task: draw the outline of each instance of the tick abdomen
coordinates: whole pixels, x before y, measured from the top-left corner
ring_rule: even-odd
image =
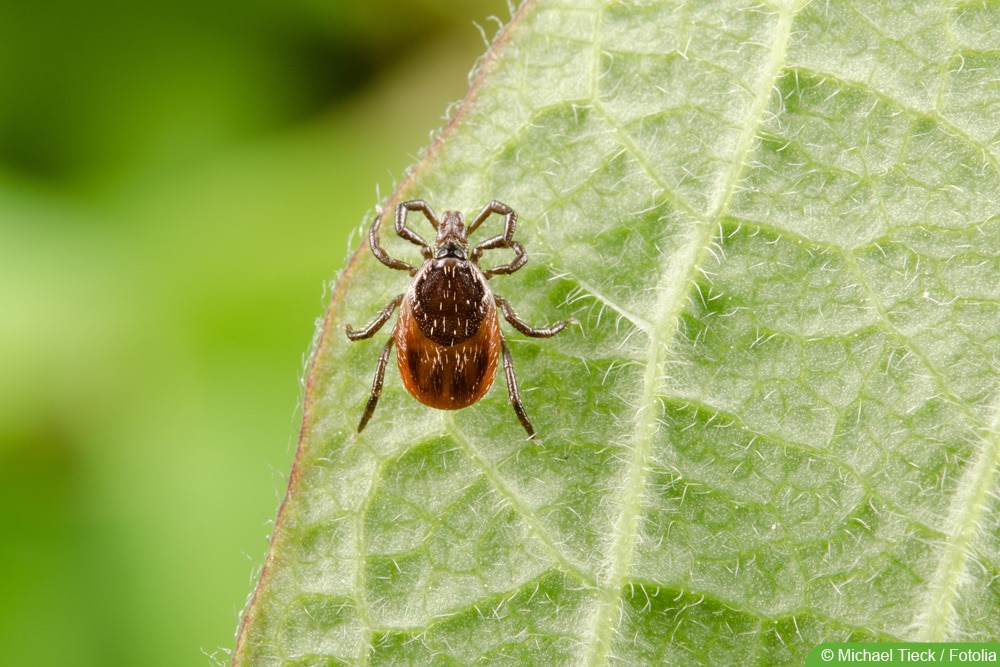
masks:
[[[396,330],[397,362],[405,386],[421,403],[440,409],[458,409],[475,403],[489,390],[495,376],[499,353],[499,320],[489,287],[481,273],[466,261],[447,260],[429,260],[417,275],[402,305]]]

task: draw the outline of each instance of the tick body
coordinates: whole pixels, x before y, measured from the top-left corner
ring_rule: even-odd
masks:
[[[381,216],[375,217],[369,232],[369,244],[376,258],[390,268],[408,271],[413,278],[407,290],[390,301],[374,321],[359,331],[347,326],[347,336],[351,341],[370,338],[388,321],[397,307],[401,312],[377,364],[371,395],[358,427],[360,433],[373,414],[381,393],[386,365],[394,343],[397,348],[397,364],[404,387],[421,403],[439,409],[459,409],[474,404],[489,391],[502,356],[510,400],[519,420],[530,437],[535,434],[519,396],[510,352],[499,322],[498,310],[516,330],[528,336],[544,338],[556,335],[574,320],[562,321],[550,327],[535,328],[522,321],[504,299],[493,294],[488,282],[493,276],[513,273],[524,265],[528,259],[523,245],[513,239],[517,213],[497,200],[489,203],[466,228],[460,211],[446,211],[440,220],[423,200],[400,203],[395,210],[395,233],[420,247],[424,260],[419,267],[391,257],[381,248],[378,238]],[[468,236],[493,214],[504,216],[504,233],[485,240],[469,251]],[[421,211],[437,232],[433,247],[405,225],[409,211]],[[516,255],[509,264],[483,269],[478,265],[484,250],[510,248]]]

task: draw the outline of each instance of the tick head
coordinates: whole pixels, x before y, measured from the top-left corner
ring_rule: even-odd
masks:
[[[449,258],[465,260],[467,255],[468,246],[463,218],[461,213],[457,211],[446,211],[442,216],[434,246],[434,257],[438,259]]]

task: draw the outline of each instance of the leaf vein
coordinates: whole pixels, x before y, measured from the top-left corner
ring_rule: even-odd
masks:
[[[466,438],[454,422],[450,414],[446,414],[445,419],[449,434],[487,478],[492,486],[510,506],[528,525],[530,530],[542,544],[543,548],[553,560],[553,564],[565,572],[575,577],[588,586],[596,586],[596,582],[591,574],[581,565],[573,561],[560,547],[558,543],[539,521],[535,515],[516,494],[493,464],[487,460],[470,439]]]
[[[974,558],[972,543],[981,522],[989,497],[995,495],[1000,459],[1000,392],[993,407],[993,418],[982,440],[982,444],[975,460],[963,474],[950,507],[948,523],[952,527],[943,543],[940,563],[928,586],[920,612],[915,621],[915,639],[922,641],[945,641],[956,636],[957,630],[955,621],[957,614],[954,604],[960,588],[968,582],[966,572],[969,561]]]
[[[658,427],[656,412],[661,399],[659,390],[666,372],[669,342],[674,336],[686,295],[711,243],[713,222],[717,220],[728,204],[753,145],[773,89],[782,69],[793,19],[796,9],[782,6],[776,23],[768,63],[747,113],[747,119],[733,153],[731,167],[720,181],[708,216],[691,224],[690,237],[680,246],[671,262],[665,262],[658,282],[659,298],[655,312],[658,316],[649,343],[649,354],[636,416],[630,455],[623,480],[619,516],[613,521],[609,561],[601,583],[588,646],[590,665],[604,665],[608,660],[612,635],[623,614],[621,592],[631,568],[641,508],[650,467],[653,441]]]

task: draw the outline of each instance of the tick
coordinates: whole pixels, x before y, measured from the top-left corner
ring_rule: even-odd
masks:
[[[372,322],[358,331],[347,325],[347,337],[352,341],[370,338],[387,322],[398,306],[400,313],[377,363],[371,394],[357,429],[360,434],[372,416],[382,391],[384,375],[393,343],[397,348],[397,363],[403,385],[414,398],[430,407],[449,410],[464,408],[480,400],[492,386],[501,353],[511,403],[522,426],[531,438],[535,433],[519,395],[511,354],[499,323],[498,310],[515,329],[530,337],[545,338],[555,336],[575,319],[561,321],[549,327],[534,328],[521,319],[506,300],[492,293],[488,281],[495,275],[510,275],[525,265],[528,258],[523,244],[513,240],[517,216],[512,208],[495,200],[486,205],[466,228],[460,211],[445,211],[440,220],[423,199],[400,203],[395,210],[395,234],[421,248],[423,262],[419,267],[391,257],[379,244],[381,214],[376,216],[369,230],[369,242],[373,255],[389,268],[406,271],[413,277],[406,291],[392,299]],[[503,233],[484,240],[469,251],[468,237],[493,214],[504,216]],[[405,224],[410,211],[420,211],[437,231],[433,247]],[[485,251],[503,248],[513,249],[515,256],[510,263],[483,269],[478,264]]]

